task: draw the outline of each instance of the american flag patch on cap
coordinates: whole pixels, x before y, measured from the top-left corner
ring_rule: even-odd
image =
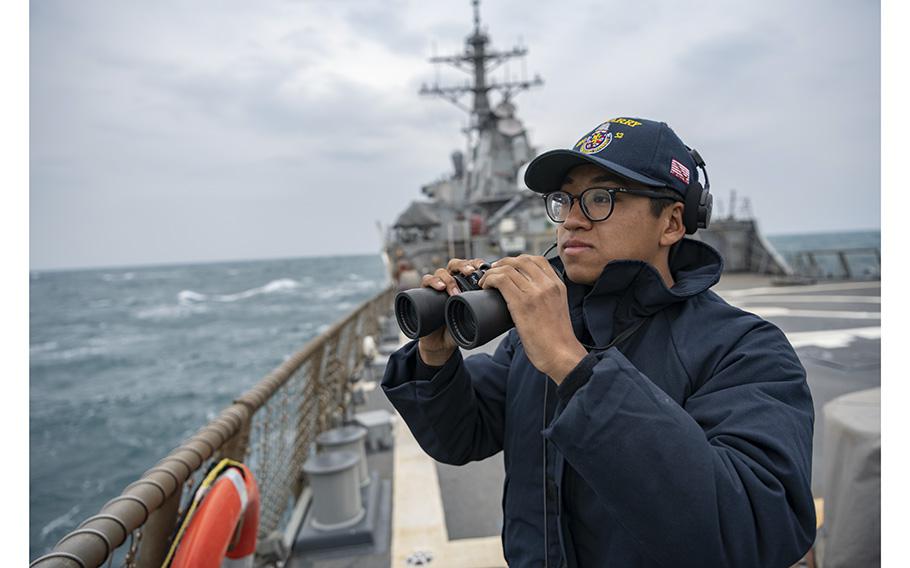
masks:
[[[676,160],[675,159],[671,159],[670,173],[682,181],[686,184],[689,184],[690,174],[689,169]]]

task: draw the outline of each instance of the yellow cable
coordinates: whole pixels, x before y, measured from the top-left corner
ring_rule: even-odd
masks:
[[[224,458],[208,473],[194,494],[193,501],[174,539],[167,555],[162,565],[162,568],[168,568],[187,528],[195,512],[198,505],[202,500],[202,498],[197,500],[196,497],[204,489],[212,485],[219,475],[226,469],[230,467],[239,467],[243,465],[239,462]]]

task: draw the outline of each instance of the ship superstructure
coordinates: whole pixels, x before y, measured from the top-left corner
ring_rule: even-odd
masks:
[[[489,35],[481,25],[478,0],[473,0],[473,31],[466,37],[464,50],[454,55],[430,57],[430,63],[450,65],[468,74],[470,79],[462,85],[442,86],[437,82],[421,87],[420,94],[445,99],[466,112],[469,120],[463,131],[466,137],[466,151],[452,151],[452,172],[420,188],[425,198],[411,202],[386,232],[384,250],[392,277],[401,289],[419,286],[419,275],[433,272],[452,258],[495,258],[523,253],[540,254],[556,240],[556,226],[547,218],[539,196],[525,187],[520,175],[522,168],[538,154],[529,138],[527,128],[518,116],[514,99],[518,93],[543,84],[541,77],[494,80],[492,72],[509,60],[525,58],[529,50],[522,45],[506,51],[493,49]],[[787,263],[761,235],[757,222],[751,216],[736,218],[731,214],[692,236],[717,248],[725,259],[725,271],[791,276],[792,270]]]
[[[453,171],[449,174],[420,188],[426,199],[414,201],[399,216],[386,235],[386,253],[390,259],[393,276],[399,280],[413,279],[414,273],[425,273],[445,264],[449,258],[497,257],[545,248],[555,239],[555,229],[546,217],[538,196],[525,189],[519,178],[519,170],[535,156],[525,125],[517,115],[514,99],[518,93],[543,84],[541,77],[493,79],[492,72],[510,60],[524,58],[528,51],[526,47],[517,46],[505,51],[494,49],[488,34],[481,25],[478,0],[473,0],[474,28],[466,40],[463,52],[453,55],[431,57],[430,63],[450,65],[467,73],[470,78],[464,85],[441,86],[438,82],[421,87],[420,94],[446,99],[468,113],[466,153],[456,149],[451,155]]]

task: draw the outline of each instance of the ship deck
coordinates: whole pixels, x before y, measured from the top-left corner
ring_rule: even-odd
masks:
[[[431,566],[504,566],[499,535],[502,524],[501,498],[504,475],[501,453],[485,460],[458,467],[439,464],[422,452],[401,419],[396,417],[394,449],[368,455],[368,466],[392,483],[391,515],[378,533],[376,545],[295,557],[287,566],[325,567],[420,566],[428,553],[433,558]],[[785,286],[775,285],[771,278],[752,274],[727,274],[714,288],[725,300],[770,321],[783,330],[795,348],[805,368],[816,411],[812,485],[815,498],[824,498],[825,488],[821,475],[823,459],[824,404],[846,393],[880,386],[880,281],[844,281]],[[377,387],[382,371],[381,365],[374,370],[374,380],[368,382],[367,404],[359,410],[384,409],[395,412]],[[474,351],[492,352],[498,340]],[[385,351],[396,345],[387,344]]]

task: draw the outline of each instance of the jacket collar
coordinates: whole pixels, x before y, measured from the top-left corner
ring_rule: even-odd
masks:
[[[612,336],[640,318],[649,316],[673,304],[684,301],[707,290],[719,281],[723,268],[723,259],[716,250],[703,242],[692,239],[683,239],[670,260],[670,270],[675,282],[672,288],[667,288],[656,268],[646,262],[638,260],[616,260],[607,264],[593,286],[585,286],[564,279],[567,288],[570,313],[578,336],[583,337],[584,331],[578,325],[588,329],[598,345],[608,343]],[[559,272],[563,272],[563,264],[558,257],[550,261]],[[614,311],[612,320],[603,317],[604,309]]]

